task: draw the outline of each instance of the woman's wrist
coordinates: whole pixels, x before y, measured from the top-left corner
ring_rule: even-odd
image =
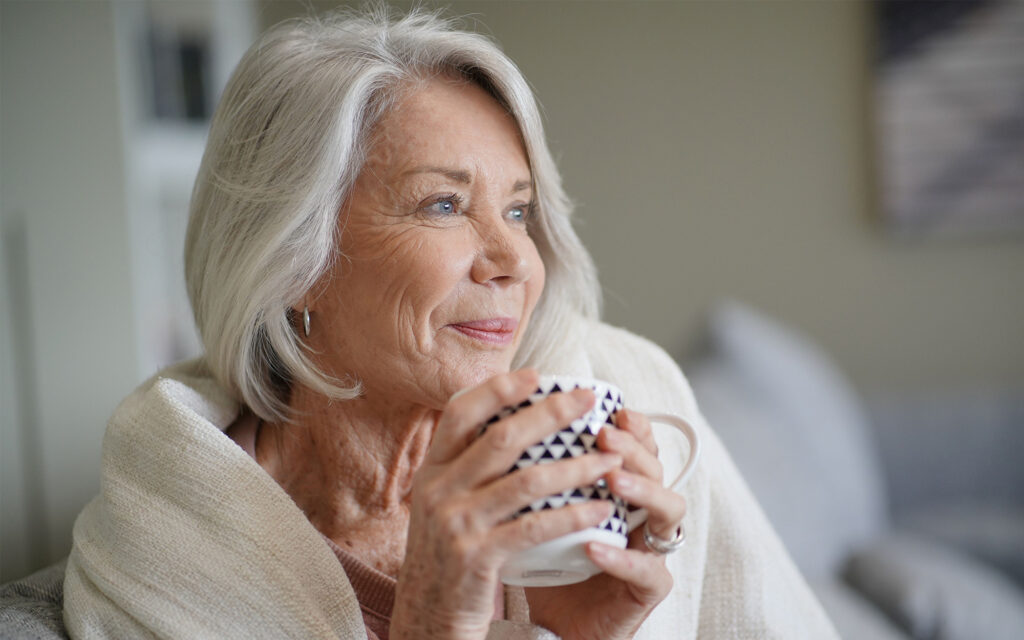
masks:
[[[487,635],[493,611],[475,612],[454,608],[437,593],[433,595],[414,589],[404,589],[400,582],[397,592],[389,630],[389,637],[393,640],[484,640]]]
[[[389,639],[394,640],[484,640],[488,634],[489,622],[481,626],[472,624],[460,623],[420,611],[406,615],[398,612],[396,603],[396,611],[392,618],[389,630]]]

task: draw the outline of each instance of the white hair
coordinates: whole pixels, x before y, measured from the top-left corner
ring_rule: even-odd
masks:
[[[360,394],[358,380],[347,385],[322,373],[310,359],[297,327],[302,298],[338,259],[336,230],[340,208],[363,166],[372,128],[394,104],[398,92],[410,82],[440,75],[459,76],[482,86],[514,117],[524,140],[534,183],[536,212],[529,231],[546,268],[546,285],[512,366],[544,367],[567,336],[574,316],[599,317],[600,294],[593,262],[570,225],[571,206],[544,138],[540,114],[531,90],[517,67],[485,36],[458,30],[435,14],[415,11],[395,20],[380,8],[362,13],[346,12],[282,23],[264,34],[247,52],[232,75],[212,121],[209,138],[193,192],[185,250],[186,280],[193,312],[211,372],[232,395],[263,419],[289,420],[288,391],[297,382],[333,398],[348,399]]]

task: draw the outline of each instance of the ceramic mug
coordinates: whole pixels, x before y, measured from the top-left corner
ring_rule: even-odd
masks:
[[[620,548],[626,548],[628,533],[646,519],[645,510],[632,507],[610,492],[602,480],[594,484],[575,488],[540,499],[520,510],[514,517],[592,500],[611,500],[615,506],[612,515],[597,526],[567,534],[511,556],[500,571],[500,579],[507,585],[530,586],[555,586],[581,582],[601,571],[586,555],[583,545],[594,540]],[[524,451],[509,473],[538,464],[550,463],[568,457],[576,457],[596,450],[596,439],[601,429],[608,425],[614,426],[615,413],[623,407],[622,392],[612,384],[600,380],[565,376],[542,376],[535,392],[515,407],[507,407],[487,421],[481,428],[481,434],[492,424],[555,393],[581,388],[592,390],[596,398],[594,406],[588,413]],[[693,428],[679,417],[666,414],[646,414],[649,420],[673,425],[679,429],[689,442],[689,455],[681,471],[669,486],[678,492],[689,477],[699,456],[700,442]]]

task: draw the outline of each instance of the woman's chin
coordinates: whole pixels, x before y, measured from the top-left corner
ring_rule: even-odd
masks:
[[[510,363],[506,361],[499,362],[476,362],[452,371],[452,376],[447,376],[444,385],[444,391],[448,399],[482,384],[495,376],[508,373],[510,369]]]

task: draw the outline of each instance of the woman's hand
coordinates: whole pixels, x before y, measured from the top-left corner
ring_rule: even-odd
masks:
[[[495,377],[450,401],[438,420],[436,431],[425,461],[414,477],[406,557],[399,575],[390,634],[394,640],[440,638],[485,638],[493,615],[499,570],[509,555],[570,532],[597,525],[611,514],[611,503],[595,501],[531,514],[509,520],[519,509],[544,496],[591,483],[622,466],[624,454],[615,452],[587,455],[507,473],[524,450],[584,414],[594,405],[594,395],[586,390],[555,394],[489,426],[485,434],[476,438],[479,426],[506,406],[516,406],[537,389],[537,372],[525,370]]]
[[[641,527],[632,532],[626,550],[594,542],[587,545],[587,556],[605,572],[580,583],[559,587],[525,589],[532,621],[558,634],[565,640],[617,640],[631,638],[656,605],[668,595],[673,583],[662,556],[651,553],[644,543]],[[663,485],[661,465],[657,458],[657,448],[649,422],[643,414],[623,409],[616,416],[618,429],[602,428],[597,441],[599,448],[606,452],[617,452],[623,456],[625,466],[606,475],[611,491],[633,505],[647,509],[651,534],[664,539],[672,539],[686,512],[685,499]]]

